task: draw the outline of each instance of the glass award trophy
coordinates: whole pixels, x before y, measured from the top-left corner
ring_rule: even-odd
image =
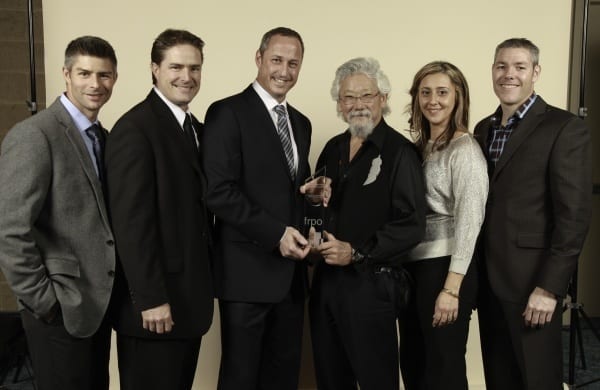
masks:
[[[309,240],[309,244],[313,247],[318,246],[323,240],[323,232],[325,225],[326,212],[327,208],[323,204],[324,191],[328,186],[326,183],[326,167],[322,167],[311,176],[305,180],[305,187],[304,218],[303,223],[304,227],[303,232],[304,236]],[[311,240],[309,236],[311,228],[314,228],[314,235]]]

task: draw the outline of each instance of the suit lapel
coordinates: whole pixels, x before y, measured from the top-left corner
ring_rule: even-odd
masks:
[[[296,179],[304,179],[305,174],[308,175],[308,173],[302,172],[303,168],[308,164],[308,157],[310,145],[310,138],[306,136],[307,131],[304,127],[297,111],[293,107],[288,104],[290,120],[298,153],[298,167]]]
[[[200,165],[200,155],[190,147],[183,131],[177,120],[170,109],[154,91],[152,90],[147,98],[150,102],[153,111],[157,116],[159,120],[159,126],[161,130],[165,132],[167,140],[175,145],[175,147],[180,154],[182,150],[186,158],[196,171],[199,176],[203,176]],[[198,123],[195,119],[194,121],[194,126]],[[199,127],[195,129],[199,132]]]
[[[287,161],[280,138],[277,132],[277,128],[273,122],[271,115],[268,111],[263,102],[251,85],[244,92],[246,93],[251,103],[250,108],[252,114],[256,113],[257,124],[256,129],[262,129],[269,133],[265,136],[269,139],[270,146],[266,145],[265,150],[278,150],[279,158],[284,169],[291,181],[292,179],[288,168]],[[292,122],[292,128],[294,128],[294,124],[289,110],[287,115],[290,115],[290,122]]]
[[[80,163],[84,173],[88,180],[93,191],[103,220],[106,226],[109,227],[109,221],[107,209],[101,184],[95,169],[94,164],[90,156],[87,148],[80,132],[67,112],[58,99],[53,105],[49,107],[53,112],[61,125],[64,129],[64,133]]]
[[[545,116],[541,115],[546,111],[546,103],[538,96],[535,103],[529,110],[523,119],[519,122],[517,126],[513,131],[509,139],[506,143],[503,151],[496,165],[491,181],[495,180],[499,173],[506,165],[510,160],[518,149],[523,143],[538,127],[538,126]]]

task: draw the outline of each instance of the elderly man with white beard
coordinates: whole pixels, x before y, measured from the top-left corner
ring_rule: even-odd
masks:
[[[424,235],[426,209],[421,164],[417,151],[411,143],[386,123],[382,117],[390,112],[387,102],[391,90],[389,80],[381,70],[377,61],[369,58],[355,58],[338,67],[331,91],[332,97],[337,103],[338,114],[349,126],[347,130],[331,139],[326,145],[318,160],[317,171],[324,168],[331,179],[333,192],[324,223],[324,242],[315,248],[323,260],[316,264],[310,303],[311,328],[318,389],[341,389],[382,390],[399,388],[399,370],[396,323],[397,313],[397,296],[403,294],[397,280],[408,251],[418,243]]]

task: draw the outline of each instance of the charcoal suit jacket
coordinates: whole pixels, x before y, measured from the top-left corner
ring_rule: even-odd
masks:
[[[490,285],[496,296],[508,302],[525,303],[535,287],[540,287],[559,296],[564,296],[575,267],[590,223],[592,186],[591,181],[591,161],[590,134],[584,122],[569,112],[550,106],[539,96],[513,131],[495,167],[490,167],[489,193],[479,252],[483,257]],[[475,128],[475,136],[487,157],[489,146],[492,120],[492,115],[482,120]]]
[[[213,103],[206,113],[203,143],[204,164],[208,181],[207,204],[216,217],[215,249],[216,253],[214,264],[216,291],[219,298],[231,301],[258,302],[279,302],[289,293],[297,261],[283,258],[277,248],[287,226],[294,226],[301,229],[305,201],[298,188],[310,174],[308,159],[311,136],[311,123],[305,116],[288,104],[287,108],[298,153],[298,170],[294,179],[290,175],[282,145],[269,112],[253,87],[249,86],[241,93]],[[303,262],[302,273],[307,274]]]
[[[136,337],[163,338],[199,338],[209,329],[213,315],[213,290],[209,251],[209,219],[205,205],[205,180],[199,155],[191,146],[171,110],[155,92],[151,91],[145,99],[122,116],[115,125],[108,138],[105,158],[112,220],[120,268],[116,292],[117,298],[115,318],[117,332]],[[169,302],[174,323],[172,332],[160,335],[143,330],[141,312]],[[203,126],[194,118],[193,126],[200,134]]]

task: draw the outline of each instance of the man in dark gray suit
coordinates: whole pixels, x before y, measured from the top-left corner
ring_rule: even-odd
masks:
[[[485,220],[481,233],[479,265],[480,278],[478,311],[483,361],[487,389],[562,390],[561,303],[575,268],[590,223],[592,190],[590,133],[585,123],[570,113],[546,103],[533,89],[541,72],[538,47],[525,38],[513,38],[503,42],[496,47],[492,70],[493,86],[500,103],[495,113],[481,120],[474,131],[488,162],[490,181]]]
[[[214,274],[221,319],[222,352],[218,390],[255,389],[297,390],[300,362],[304,307],[307,282],[306,257],[310,249],[308,242],[300,233],[304,201],[299,188],[310,174],[308,162],[311,134],[310,120],[287,102],[286,94],[295,86],[301,67],[305,47],[299,34],[290,28],[279,27],[265,33],[255,57],[258,73],[255,81],[242,92],[212,104],[207,111],[203,141],[204,166],[208,182],[207,204],[216,217]]]
[[[112,291],[115,265],[115,248],[103,192],[102,146],[106,133],[97,120],[100,108],[108,101],[117,78],[117,60],[112,46],[101,38],[86,36],[75,39],[67,46],[63,71],[67,91],[44,111],[15,125],[3,140],[0,164],[0,266],[19,302],[36,378],[37,389],[108,389],[108,368],[111,330],[106,315]]]

